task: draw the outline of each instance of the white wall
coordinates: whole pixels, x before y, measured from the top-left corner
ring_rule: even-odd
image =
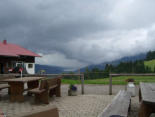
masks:
[[[25,63],[25,66],[28,74],[35,74],[35,63]],[[32,64],[33,67],[31,68],[29,68],[29,64]]]

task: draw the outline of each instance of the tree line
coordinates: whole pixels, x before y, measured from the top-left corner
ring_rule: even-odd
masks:
[[[151,70],[151,68],[147,66],[145,66],[144,61],[147,60],[151,60],[155,59],[155,51],[149,51],[146,55],[146,59],[144,60],[137,60],[133,62],[134,61],[122,62],[115,66],[115,65],[110,64],[106,64],[105,68],[101,70],[102,69],[94,68],[91,70],[88,69],[88,67],[86,68],[84,73],[85,75],[85,79],[92,79],[101,78],[105,78],[109,77],[109,73],[155,73],[155,67],[154,70]]]
[[[90,70],[88,67],[86,67],[84,73],[83,71],[85,78],[86,79],[94,79],[105,78],[109,77],[109,73],[155,73],[155,67],[154,70],[151,70],[151,68],[147,66],[145,66],[144,61],[147,61],[155,59],[155,51],[150,51],[146,54],[146,58],[143,60],[130,61],[126,62],[120,62],[118,65],[106,64],[104,69],[101,69],[97,68],[97,67]],[[79,79],[79,76],[74,76],[75,75],[71,76],[64,76],[65,79]],[[69,72],[69,74],[74,74],[74,72]]]

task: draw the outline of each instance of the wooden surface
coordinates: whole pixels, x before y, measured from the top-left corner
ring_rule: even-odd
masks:
[[[33,93],[40,94],[46,90],[44,89],[34,88],[36,89],[32,89],[28,91],[31,93]]]
[[[109,95],[112,95],[112,76],[110,74],[109,79]]]
[[[36,111],[33,110],[32,112],[28,113],[23,113],[20,115],[15,116],[18,117],[59,117],[59,115],[58,110],[56,106],[48,106],[50,107],[45,107],[40,110],[34,110]]]
[[[38,80],[43,79],[43,77],[22,77],[24,78],[19,78],[7,79],[0,82],[24,82],[22,83],[30,82]]]
[[[84,94],[84,75],[82,75],[81,78],[81,93]]]
[[[122,117],[126,117],[128,116],[128,112],[130,105],[130,101],[131,97],[130,93],[123,90],[119,91],[119,92],[112,101],[112,103],[107,106],[104,110],[98,117],[109,117],[113,115],[120,115]]]
[[[139,74],[133,73],[126,73],[114,74],[113,75],[112,73],[108,75],[113,76],[155,76],[155,74],[153,73],[143,73]]]
[[[139,113],[139,117],[148,117],[152,114],[150,113],[154,113],[155,111],[155,83],[140,83],[139,97],[140,105]]]
[[[155,104],[155,83],[140,83],[141,98],[141,101],[145,102],[143,103],[148,103]]]

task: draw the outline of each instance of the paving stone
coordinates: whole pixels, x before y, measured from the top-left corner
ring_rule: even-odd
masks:
[[[56,105],[58,107],[59,111],[59,116],[62,117],[97,117],[98,114],[102,112],[105,107],[110,103],[114,96],[115,95],[109,96],[108,93],[108,85],[85,85],[85,95],[81,95],[81,87],[82,86],[78,85],[78,96],[68,96],[67,92],[68,88],[68,85],[62,85],[61,89],[62,91],[62,97],[55,97],[50,98],[50,104],[46,105],[47,104],[43,104],[35,105],[33,101],[34,101],[34,97],[28,96],[27,96],[25,92],[24,98],[25,96],[25,100],[23,103],[19,103],[15,102],[16,103],[12,103],[9,101],[9,97],[7,93],[7,90],[2,90],[2,99],[0,102],[0,108],[7,116],[8,117],[14,117],[19,114],[33,111],[34,110],[40,110],[43,108],[48,107],[52,105]],[[136,105],[135,106],[132,111],[135,114],[137,114],[137,110],[135,113],[134,110],[138,109],[138,105],[137,107],[138,101],[138,97],[134,97],[136,98],[132,98],[132,105]],[[114,94],[116,94],[120,89],[124,89],[124,86],[114,86]],[[131,117],[137,117],[135,116],[128,116]]]

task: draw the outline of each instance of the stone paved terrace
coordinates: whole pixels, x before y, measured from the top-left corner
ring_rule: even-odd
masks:
[[[2,98],[0,102],[0,108],[6,115],[10,117],[14,117],[22,113],[25,113],[30,112],[36,109],[39,110],[40,110],[43,108],[49,107],[53,105],[55,105],[58,107],[59,111],[59,116],[62,117],[97,117],[98,114],[103,111],[103,110],[110,102],[113,98],[114,96],[120,89],[124,89],[126,87],[124,86],[118,86],[118,85],[113,87],[113,93],[114,95],[110,96],[108,94],[108,85],[85,85],[85,95],[81,95],[80,93],[81,89],[80,90],[80,85],[78,85],[78,96],[67,96],[67,93],[68,85],[62,85],[61,90],[62,88],[62,97],[59,98],[57,97],[50,98],[50,104],[47,105],[43,104],[37,104],[39,105],[34,104],[33,99],[35,98],[27,96],[25,92],[25,101],[22,103],[10,103],[9,101],[9,97],[7,94],[7,90],[3,90],[1,91],[2,95]],[[129,117],[137,117],[139,105],[138,98],[138,96],[137,96],[133,98],[132,99],[132,103],[131,112],[129,113]],[[136,89],[138,95],[138,86]],[[155,116],[151,116],[151,117],[155,117]]]

